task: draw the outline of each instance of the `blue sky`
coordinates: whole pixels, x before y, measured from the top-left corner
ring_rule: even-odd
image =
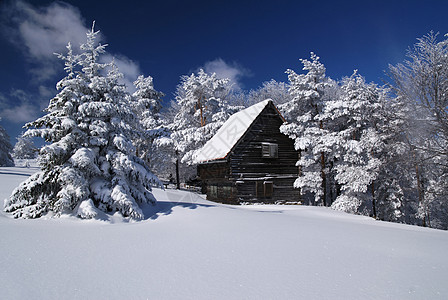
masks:
[[[130,83],[138,74],[151,75],[154,79],[155,87],[166,94],[165,101],[171,100],[180,76],[196,71],[200,67],[231,77],[240,88],[247,90],[256,88],[267,80],[287,81],[285,70],[289,68],[301,72],[300,58],[308,58],[311,51],[319,55],[327,70],[327,74],[335,80],[350,75],[355,68],[368,80],[381,84],[389,64],[395,64],[404,61],[407,48],[413,45],[417,39],[432,30],[440,33],[440,39],[448,30],[448,1],[439,0],[409,1],[262,1],[168,1],[97,1],[0,1],[0,109],[1,125],[7,129],[13,144],[24,123],[42,115],[41,111],[56,92],[54,88],[57,81],[64,77],[63,66],[52,53],[65,51],[64,47],[70,39],[75,46],[84,41],[86,32],[94,20],[102,35],[102,42],[109,44],[107,51],[115,60]]]

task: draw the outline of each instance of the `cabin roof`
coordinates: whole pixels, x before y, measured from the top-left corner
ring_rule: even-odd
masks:
[[[258,116],[264,109],[267,106],[271,103],[273,104],[272,99],[267,99],[234,114],[227,120],[217,132],[198,152],[194,160],[195,163],[202,163],[224,159],[227,157],[227,156],[238,142],[244,135]],[[283,118],[279,113],[280,117]]]

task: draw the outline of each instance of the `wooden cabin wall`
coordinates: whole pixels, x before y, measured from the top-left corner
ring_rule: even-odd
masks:
[[[299,201],[299,191],[293,188],[293,183],[297,177],[298,173],[298,169],[295,165],[298,159],[298,153],[294,148],[294,142],[284,134],[280,133],[279,128],[282,125],[283,121],[275,109],[272,105],[268,105],[262,112],[242,140],[230,155],[230,177],[236,184],[238,192],[239,201],[258,202],[295,201]],[[272,197],[264,198],[257,195],[256,182],[263,182],[272,180],[274,189]],[[268,158],[262,157],[262,142],[278,144],[278,158]]]
[[[229,163],[226,161],[220,161],[222,162],[210,163],[202,164],[198,165],[198,175],[202,183],[202,193],[207,194],[207,199],[213,201],[228,204],[238,204],[237,198],[237,191],[234,183],[229,180],[230,169],[229,168]]]
[[[293,184],[298,175],[298,169],[295,165],[298,159],[298,153],[294,148],[294,142],[286,136],[280,133],[279,129],[283,122],[273,105],[268,105],[260,114],[243,138],[226,160],[207,163],[198,165],[198,173],[203,185],[203,193],[207,193],[207,199],[218,202],[233,204],[245,202],[258,202],[273,203],[279,201],[299,201],[299,191],[293,188]],[[278,158],[266,158],[262,156],[262,143],[278,144]],[[263,188],[272,185],[272,196],[269,192],[269,197],[264,197]]]

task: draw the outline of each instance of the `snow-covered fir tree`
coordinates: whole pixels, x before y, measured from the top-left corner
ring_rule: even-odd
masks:
[[[82,218],[91,218],[97,215],[98,211],[111,212],[119,211],[123,216],[138,219],[143,218],[142,204],[155,202],[151,189],[151,184],[157,184],[158,180],[150,171],[144,162],[135,155],[135,149],[131,141],[132,132],[137,129],[130,125],[135,124],[135,117],[130,106],[130,96],[118,81],[121,75],[113,63],[104,64],[99,63],[100,57],[105,51],[105,46],[97,43],[98,32],[93,27],[87,34],[87,42],[80,47],[82,53],[75,56],[69,43],[67,55],[58,55],[65,63],[66,77],[56,84],[59,92],[50,102],[46,110],[47,114],[26,126],[35,128],[28,131],[29,135],[42,137],[49,143],[40,150],[39,159],[42,170],[29,178],[19,186],[5,202],[5,211],[13,213],[14,217],[35,218],[52,211],[57,217],[64,213],[72,213]]]
[[[335,84],[331,79],[326,76],[326,70],[316,54],[311,53],[311,60],[301,59],[301,63],[306,74],[298,74],[292,70],[287,70],[289,82],[289,90],[292,100],[281,105],[279,107],[288,122],[280,127],[280,131],[295,140],[295,148],[299,151],[300,157],[297,163],[299,167],[299,176],[293,185],[300,189],[302,194],[309,192],[315,195],[315,202],[327,205],[328,196],[327,189],[327,165],[324,151],[318,151],[313,145],[324,129],[324,122],[317,118],[322,112],[328,93]]]
[[[9,167],[14,166],[14,162],[11,153],[13,149],[11,144],[10,142],[10,138],[5,129],[1,126],[0,127],[0,166],[4,166]]]
[[[376,217],[375,182],[384,163],[381,155],[385,147],[384,138],[380,130],[385,121],[381,113],[385,95],[380,88],[373,84],[367,84],[362,76],[355,72],[353,76],[343,79],[340,96],[326,102],[323,112],[318,118],[326,124],[331,124],[322,134],[316,142],[316,147],[321,151],[325,151],[332,159],[335,178],[338,188],[336,201],[332,204],[333,208],[353,213],[361,213],[361,209]]]
[[[247,99],[244,106],[248,107],[264,100],[268,99],[272,99],[277,107],[283,104],[291,101],[291,95],[289,92],[289,85],[283,82],[278,82],[273,79],[272,80],[264,82],[262,84],[258,89],[252,90],[246,95]]]
[[[376,155],[382,159],[382,166],[378,178],[374,183],[374,188],[376,208],[376,218],[381,220],[397,222],[405,222],[407,211],[406,187],[407,177],[406,164],[410,163],[407,159],[403,159],[405,155],[407,142],[404,133],[406,126],[404,119],[405,114],[402,109],[402,105],[393,98],[388,87],[382,86],[379,91],[381,95],[378,108],[374,114],[379,121],[373,127],[381,133],[382,151],[377,150]]]
[[[36,146],[35,146],[32,138],[28,136],[24,136],[22,133],[18,138],[17,136],[17,141],[13,149],[13,157],[17,159],[32,159],[36,158],[38,150]]]
[[[187,163],[180,163],[181,157],[178,147],[177,141],[173,140],[173,136],[172,131],[174,119],[181,109],[176,101],[172,100],[169,106],[161,111],[161,118],[162,126],[161,124],[162,133],[155,138],[153,142],[153,145],[156,150],[151,160],[151,165],[154,171],[159,177],[176,184],[179,189],[180,187],[180,183],[189,181],[196,176],[196,166],[185,164]]]
[[[136,90],[133,94],[133,108],[138,119],[139,124],[142,128],[143,135],[137,137],[134,143],[137,150],[138,156],[148,163],[151,167],[151,159],[156,151],[153,141],[158,137],[165,134],[165,131],[160,116],[160,112],[162,108],[162,98],[164,94],[156,90],[155,90],[152,76],[145,77],[141,74],[134,83]]]
[[[193,159],[195,152],[205,144],[216,132],[228,118],[232,114],[237,111],[241,107],[231,106],[228,102],[228,98],[231,91],[231,87],[229,83],[229,79],[221,79],[217,77],[215,73],[211,74],[207,74],[204,70],[200,69],[197,74],[192,74],[189,76],[182,76],[176,94],[176,106],[179,108],[170,125],[171,137],[175,151],[181,159],[181,162],[189,165],[193,163]]]

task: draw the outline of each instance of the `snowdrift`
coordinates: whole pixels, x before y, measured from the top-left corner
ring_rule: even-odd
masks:
[[[448,287],[446,283],[448,271],[448,233],[444,231],[376,221],[367,217],[351,215],[319,207],[262,205],[237,207],[208,202],[199,195],[183,191],[154,189],[154,194],[158,200],[157,207],[149,207],[145,212],[148,217],[145,221],[130,223],[117,215],[111,217],[109,221],[84,220],[68,217],[56,219],[17,220],[4,213],[0,213],[0,294],[2,299],[448,299]],[[7,198],[15,186],[35,170],[31,168],[0,168],[0,198]]]

